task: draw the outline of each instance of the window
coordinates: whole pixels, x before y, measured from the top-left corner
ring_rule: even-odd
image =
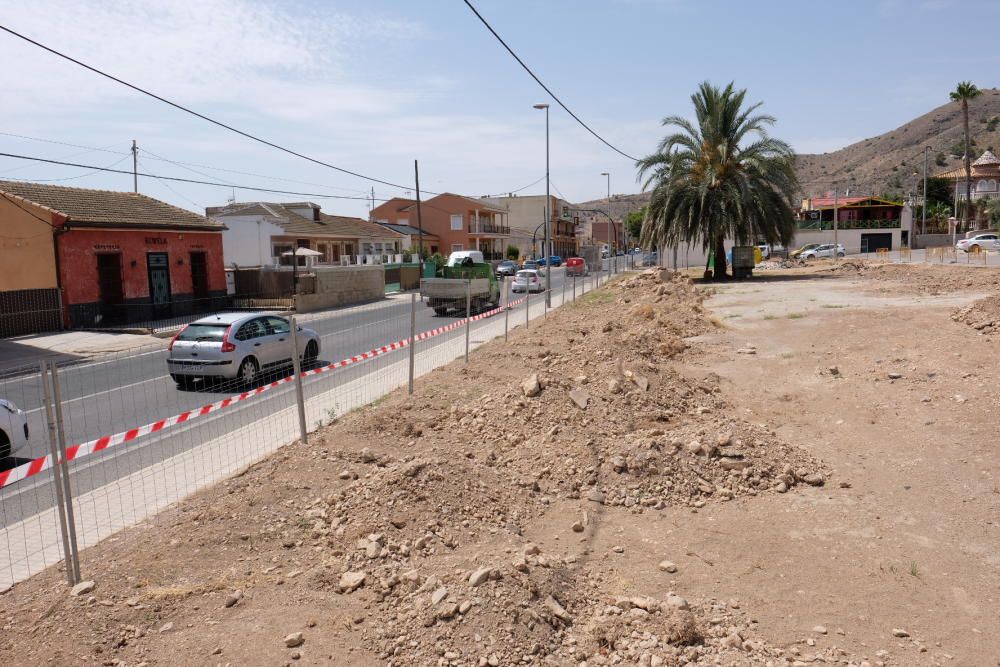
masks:
[[[453,231],[461,231],[463,228],[463,216],[459,214],[460,215],[452,215],[450,229]]]
[[[407,226],[409,225],[408,218],[399,218],[396,223],[398,225]]]
[[[279,334],[286,334],[290,332],[290,329],[288,321],[282,318],[273,316],[269,316],[264,319],[266,319],[267,327],[270,335]]]
[[[329,262],[329,256],[328,245],[325,243],[318,243],[316,248],[317,252],[321,252],[321,256],[316,258],[319,263],[325,263]]]
[[[235,336],[236,340],[245,341],[265,335],[265,329],[261,320],[259,318],[250,321],[241,326]]]
[[[451,248],[452,252],[461,251],[463,251],[464,248],[463,244],[452,244]]]
[[[293,248],[291,244],[284,243],[282,244],[274,244],[272,247],[272,256],[281,264],[291,266],[291,257],[283,257],[283,253],[287,252],[291,252]]]

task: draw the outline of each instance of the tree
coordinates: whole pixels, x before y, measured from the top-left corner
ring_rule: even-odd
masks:
[[[938,166],[946,166],[947,162],[946,161],[946,156],[943,152],[939,152],[935,157],[935,164]]]
[[[642,228],[642,223],[646,215],[647,207],[643,207],[637,211],[630,211],[625,217],[624,222],[627,234],[630,238],[637,239],[641,238]]]
[[[756,113],[762,103],[744,105],[746,90],[736,90],[731,82],[723,90],[705,81],[691,98],[695,108],[696,121],[692,123],[679,116],[667,116],[662,123],[665,127],[677,129],[659,142],[655,152],[637,162],[644,189],[652,187],[648,210],[643,222],[641,238],[645,247],[675,246],[681,243],[699,243],[714,253],[714,279],[725,278],[727,265],[724,242],[727,237],[744,246],[762,241],[787,245],[793,236],[795,224],[790,202],[798,188],[794,167],[794,152],[788,144],[767,135],[767,128],[776,121],[772,116]]]
[[[506,249],[506,255],[507,259],[513,260],[517,260],[520,256],[520,250],[517,246],[513,245],[508,245]]]
[[[966,180],[966,206],[963,212],[963,223],[967,223],[969,205],[971,201],[971,150],[967,150],[971,145],[969,121],[969,102],[981,95],[981,91],[970,81],[963,81],[958,84],[955,91],[950,92],[950,100],[961,102],[963,115],[965,143],[964,160]]]
[[[986,202],[984,212],[990,227],[993,228],[1000,226],[1000,200],[996,199],[991,199]]]
[[[928,204],[927,217],[932,223],[935,229],[940,229],[942,226],[942,222],[946,221],[950,216],[952,211],[951,206],[944,202],[937,201]]]
[[[953,202],[953,182],[947,179],[929,176],[927,179],[927,195],[928,207],[937,201],[951,206]],[[917,181],[917,192],[923,196],[923,179]]]

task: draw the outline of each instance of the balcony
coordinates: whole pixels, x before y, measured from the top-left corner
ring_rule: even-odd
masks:
[[[469,222],[468,227],[468,233],[475,235],[485,235],[510,236],[510,230],[509,226],[497,224],[489,221],[481,220],[477,222],[474,220]]]
[[[841,220],[838,224],[838,230],[879,229],[896,229],[900,228],[901,224],[899,219],[870,219],[868,220]],[[833,231],[833,221],[800,220],[796,221],[797,229],[804,231]]]

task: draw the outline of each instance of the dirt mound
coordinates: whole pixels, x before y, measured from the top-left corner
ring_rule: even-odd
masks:
[[[69,599],[52,571],[19,586],[1,601],[8,628],[1,653],[28,661],[183,662],[277,662],[302,656],[391,665],[599,664],[706,664],[757,661],[784,655],[755,637],[755,624],[733,603],[682,598],[643,579],[607,581],[601,559],[589,550],[595,533],[614,529],[614,511],[647,512],[670,506],[699,508],[713,502],[744,502],[761,493],[786,493],[798,484],[823,485],[830,472],[799,448],[780,441],[772,430],[736,417],[715,375],[699,378],[678,374],[669,359],[701,353],[688,339],[713,328],[702,307],[703,296],[688,279],[658,268],[615,282],[511,336],[480,348],[467,366],[458,361],[419,380],[414,396],[401,392],[349,415],[234,478],[85,553],[83,571],[103,574],[93,596]],[[574,536],[544,550],[524,536],[538,530]],[[29,629],[49,638],[43,645],[30,638]]]
[[[1000,333],[1000,295],[994,295],[977,301],[956,311],[952,315],[952,319],[964,323],[985,334]]]
[[[1000,269],[990,267],[972,266],[957,264],[885,264],[860,260],[845,260],[827,270],[838,274],[856,276],[871,280],[894,284],[881,287],[882,291],[912,294],[937,294],[967,290],[977,290],[992,291],[1000,289]]]

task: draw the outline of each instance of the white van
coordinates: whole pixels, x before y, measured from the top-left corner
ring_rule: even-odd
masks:
[[[467,259],[474,263],[484,263],[484,257],[481,251],[457,251],[451,253],[448,259],[447,266],[450,267],[460,266],[466,263]]]

